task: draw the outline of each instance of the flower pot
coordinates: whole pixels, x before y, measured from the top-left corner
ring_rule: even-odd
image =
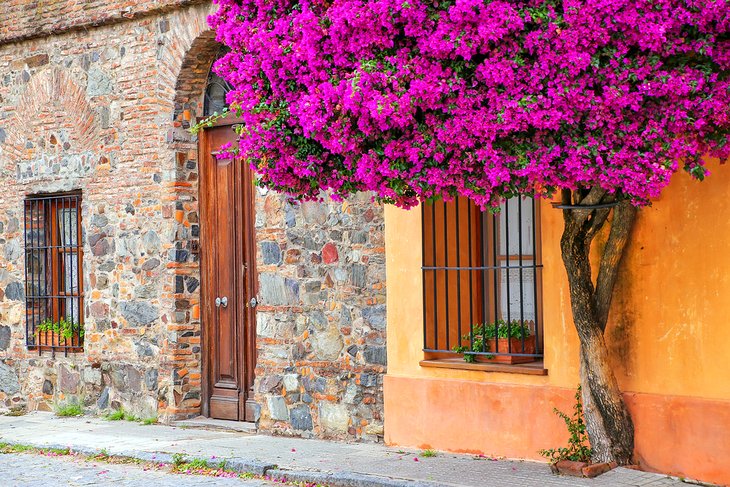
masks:
[[[524,338],[524,351],[523,348],[523,343],[521,338],[499,338],[497,344],[497,339],[492,338],[487,340],[488,351],[498,351],[500,353],[508,353],[510,349],[510,341],[512,353],[536,354],[536,345],[535,334]],[[514,364],[527,363],[535,361],[537,357],[525,356],[497,355],[476,355],[476,361],[483,363],[491,363]]]
[[[65,347],[70,351],[83,351],[83,340],[79,335],[78,331],[74,332],[72,338],[64,338],[61,333],[52,331],[38,331],[36,335],[36,346],[42,351],[49,351],[61,349]]]

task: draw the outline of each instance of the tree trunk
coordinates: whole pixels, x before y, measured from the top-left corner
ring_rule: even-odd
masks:
[[[561,241],[562,256],[568,277],[573,318],[580,342],[580,371],[583,405],[587,431],[593,452],[593,462],[616,462],[621,465],[630,464],[633,456],[634,436],[633,424],[610,366],[604,333],[613,290],[621,258],[633,224],[636,210],[625,200],[614,206],[610,234],[601,258],[599,273],[595,287],[593,283],[590,260],[590,250],[593,239],[606,222],[611,211],[610,208],[564,209],[565,228]],[[587,206],[613,201],[613,197],[595,188],[587,194],[564,194],[564,205]]]

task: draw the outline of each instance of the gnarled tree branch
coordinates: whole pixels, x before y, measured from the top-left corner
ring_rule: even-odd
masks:
[[[608,240],[603,250],[599,266],[599,271],[593,297],[597,321],[603,332],[605,330],[614,288],[618,274],[620,263],[634,223],[637,211],[629,201],[623,200],[614,208],[614,215]]]

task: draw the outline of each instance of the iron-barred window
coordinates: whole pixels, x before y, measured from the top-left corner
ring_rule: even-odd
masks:
[[[83,342],[83,291],[82,254],[81,195],[77,193],[30,197],[25,200],[24,222],[25,228],[26,312],[26,343],[29,348],[35,348],[40,352],[44,350],[70,352],[82,351]]]
[[[422,208],[423,249],[424,350],[430,359],[463,357],[467,362],[522,363],[538,360],[542,355],[542,329],[540,321],[541,271],[539,232],[539,208],[532,198],[516,197],[505,201],[497,213],[483,212],[470,200],[461,197],[451,202],[425,203]]]

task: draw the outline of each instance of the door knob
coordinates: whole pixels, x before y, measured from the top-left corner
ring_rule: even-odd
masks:
[[[221,307],[226,308],[228,304],[228,299],[227,297],[224,297],[220,298]]]
[[[215,305],[216,307],[220,307],[222,301],[220,297],[217,297],[215,300]]]
[[[254,298],[252,298],[248,304],[248,307],[253,308],[254,308],[258,305],[257,300],[254,296]]]

